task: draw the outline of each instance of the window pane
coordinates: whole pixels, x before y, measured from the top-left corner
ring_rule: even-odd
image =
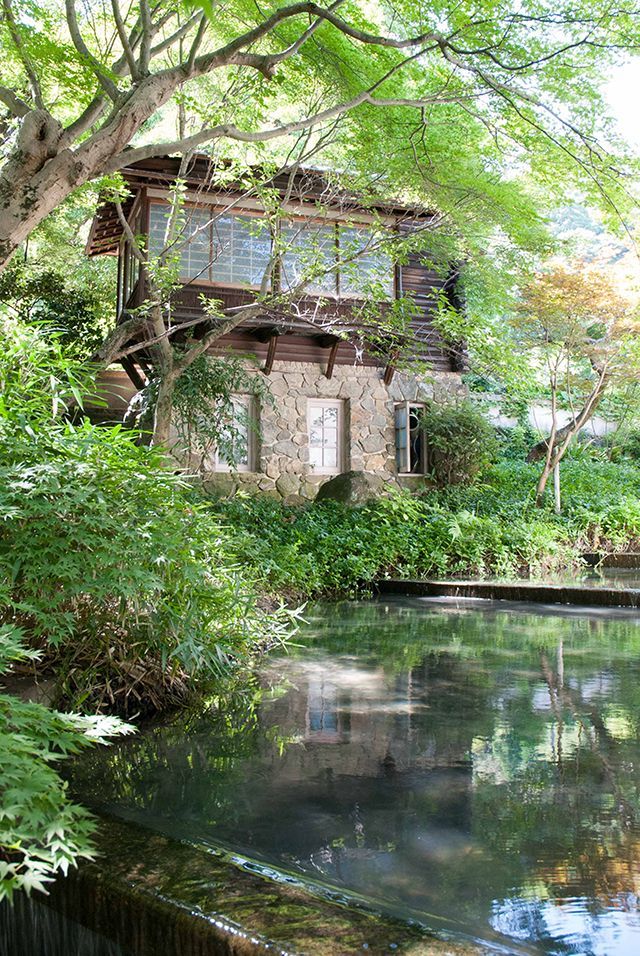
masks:
[[[322,407],[312,406],[309,415],[310,428],[322,428],[324,417],[324,410]]]
[[[407,410],[405,405],[398,405],[395,409],[395,433],[396,455],[396,465],[398,473],[405,473],[408,471],[407,450],[408,445],[407,422]]]
[[[420,417],[424,406],[412,405],[409,412],[409,456],[410,472],[414,474],[422,474],[424,470],[424,435]]]
[[[326,467],[333,467],[337,466],[337,450],[334,445],[334,447],[324,449],[323,464]]]
[[[150,206],[149,235],[148,248],[150,255],[155,256],[159,255],[164,246],[165,240],[165,236],[169,215],[169,207],[167,204],[153,203]]]
[[[321,467],[323,462],[323,452],[321,446],[315,445],[317,446],[310,446],[309,453],[309,458],[310,464],[317,467]]]
[[[329,406],[324,408],[324,423],[325,427],[331,427],[336,428],[338,420],[338,408],[334,406]]]
[[[208,281],[211,255],[210,248],[210,210],[188,207],[185,213],[185,220],[178,230],[176,238],[176,247],[180,255],[180,275],[184,278],[202,278]]]
[[[186,207],[183,211],[168,251],[179,258],[179,270],[181,278],[209,278],[210,252],[210,210]],[[170,214],[170,206],[165,203],[152,203],[150,207],[149,252],[151,256],[157,256],[164,251],[168,241],[167,230]]]
[[[286,250],[281,259],[281,280],[283,289],[291,289],[306,277],[315,273],[321,273],[308,281],[303,291],[336,293],[336,272],[335,267],[336,251],[334,226],[315,223],[296,222],[282,226],[282,239]]]
[[[385,298],[392,298],[394,293],[394,266],[390,257],[383,249],[379,248],[382,238],[380,234],[365,227],[344,227],[339,230],[340,252],[340,292],[349,295],[381,295]]]
[[[268,223],[256,217],[245,217],[229,215],[216,218],[213,224],[214,261],[212,267],[212,278],[217,281],[257,286],[261,284],[269,265],[271,253],[271,237]]]

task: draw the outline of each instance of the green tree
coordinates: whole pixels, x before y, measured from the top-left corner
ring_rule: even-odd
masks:
[[[80,186],[141,159],[203,147],[232,152],[235,144],[251,145],[253,157],[265,156],[265,144],[273,143],[286,156],[291,136],[307,130],[318,144],[339,125],[340,148],[327,155],[346,169],[350,159],[367,180],[385,170],[387,190],[406,193],[469,223],[483,221],[499,224],[524,241],[536,230],[534,207],[511,174],[507,180],[500,173],[515,167],[533,173],[547,198],[577,183],[616,209],[623,200],[619,167],[598,142],[607,122],[599,90],[602,73],[621,52],[637,47],[638,23],[634,13],[593,0],[560,7],[549,1],[511,5],[440,0],[426,8],[412,0],[374,5],[340,0],[326,7],[311,0],[264,8],[239,0],[220,8],[208,2],[187,11],[179,0],[136,0],[127,6],[113,0],[111,7],[25,0],[2,0],[1,40],[3,53],[0,99],[4,107],[4,158],[0,173],[0,267],[39,224]],[[178,113],[178,133],[167,133],[173,109]]]
[[[559,465],[577,434],[590,421],[609,389],[640,380],[640,355],[637,348],[638,310],[627,298],[620,295],[609,278],[603,272],[574,265],[553,265],[525,287],[519,308],[511,322],[518,344],[528,351],[531,375],[542,380],[551,397],[551,433],[530,451],[529,460],[543,459],[543,466],[536,493],[537,503],[541,502],[550,475]],[[560,426],[559,414],[563,405],[569,412],[569,421]]]

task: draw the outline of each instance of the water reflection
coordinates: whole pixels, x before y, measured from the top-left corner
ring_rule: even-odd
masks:
[[[472,610],[411,599],[324,607],[311,617],[302,648],[269,664],[261,678],[263,695],[254,720],[241,711],[204,715],[185,728],[182,724],[161,728],[84,758],[74,766],[74,787],[86,800],[173,835],[232,847],[240,853],[360,896],[386,911],[505,945],[508,952],[570,954],[635,954],[640,952],[640,823],[639,788],[640,616],[514,612],[505,604]]]

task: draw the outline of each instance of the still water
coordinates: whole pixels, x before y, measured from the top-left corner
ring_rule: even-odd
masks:
[[[492,944],[501,953],[640,955],[640,616],[635,612],[554,610],[486,602],[482,606],[411,598],[316,606],[310,610],[297,647],[269,663],[260,677],[260,696],[253,712],[244,704],[146,732],[112,748],[94,752],[74,766],[73,789],[86,801],[144,826],[205,845],[228,847],[240,856],[406,919],[417,920],[431,929]]]

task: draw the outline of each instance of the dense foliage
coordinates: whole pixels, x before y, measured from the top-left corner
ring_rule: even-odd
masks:
[[[84,421],[75,426],[59,416],[70,400],[78,401],[86,384],[76,366],[65,359],[54,337],[9,321],[4,328],[6,347],[0,358],[4,397],[0,412],[0,614],[5,621],[22,625],[31,645],[43,649],[45,661],[55,668],[58,702],[129,714],[160,709],[183,699],[190,687],[189,679],[219,674],[256,647],[280,638],[285,621],[259,612],[250,580],[233,567],[217,522],[193,501],[188,488],[168,470],[161,452],[136,445],[134,431],[98,428]]]
[[[468,400],[455,403],[434,403],[423,411],[420,421],[428,437],[429,473],[438,487],[446,487],[453,484],[466,484],[484,470],[496,457],[498,448],[495,430],[479,409]]]
[[[253,568],[263,587],[273,593],[286,592],[301,597],[353,591],[382,575],[417,577],[456,575],[534,575],[578,569],[583,551],[635,548],[640,537],[640,470],[631,464],[615,465],[605,462],[567,462],[564,466],[565,508],[562,515],[535,506],[536,465],[503,460],[486,471],[481,482],[427,493],[421,498],[399,492],[354,509],[327,501],[295,510],[266,497],[238,497],[210,505],[224,522],[238,560]]]
[[[66,786],[53,765],[61,759],[96,743],[104,743],[108,737],[128,731],[129,727],[113,717],[93,717],[59,713],[37,703],[23,701],[14,696],[2,694],[0,698],[0,737],[2,741],[2,758],[0,765],[0,901],[17,890],[42,890],[58,871],[64,873],[79,858],[92,858],[90,835],[95,827],[88,813],[69,799]],[[5,673],[14,662],[33,659],[38,655],[26,647],[18,630],[0,625],[0,673]]]

